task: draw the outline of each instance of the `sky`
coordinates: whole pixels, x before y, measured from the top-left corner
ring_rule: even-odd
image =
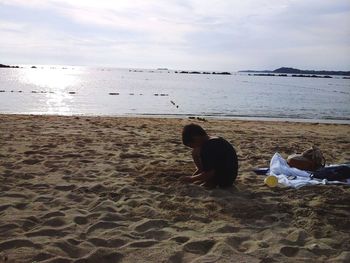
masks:
[[[204,70],[220,70],[231,71],[249,69],[275,69],[285,65],[301,69],[330,70],[350,70],[350,0],[113,0],[0,0],[0,63],[13,65],[20,64],[40,65],[44,64],[146,68],[158,68]]]

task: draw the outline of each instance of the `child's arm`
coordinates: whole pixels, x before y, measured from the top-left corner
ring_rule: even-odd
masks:
[[[201,173],[201,170],[200,169],[196,169],[196,171],[191,175],[193,176],[197,175]]]

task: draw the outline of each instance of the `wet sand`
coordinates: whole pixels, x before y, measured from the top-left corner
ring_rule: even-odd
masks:
[[[217,120],[203,121],[184,119],[77,117],[0,115],[0,262],[185,262],[350,262],[350,186],[308,186],[297,190],[283,187],[269,188],[263,184],[263,176],[255,175],[251,170],[255,167],[266,167],[275,151],[286,157],[291,153],[301,152],[313,144],[318,145],[324,153],[328,164],[350,162],[350,125]],[[222,136],[232,143],[238,152],[240,169],[238,178],[234,187],[226,190],[218,189],[208,190],[199,186],[180,183],[178,177],[191,174],[194,169],[189,150],[180,143],[182,126],[191,122],[200,123],[210,134]]]

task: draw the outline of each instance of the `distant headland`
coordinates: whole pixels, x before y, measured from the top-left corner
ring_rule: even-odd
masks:
[[[319,77],[316,75],[322,75],[327,78],[327,75],[335,75],[346,76],[350,76],[350,71],[336,71],[316,70],[302,70],[289,67],[283,67],[273,70],[243,70],[238,72],[245,73],[258,73],[253,75],[279,76],[286,76],[284,75],[274,75],[277,74],[300,74],[298,75],[292,75],[292,76],[313,77]]]
[[[18,66],[12,66],[8,65],[0,64],[0,68],[21,68]]]
[[[251,76],[262,76],[285,77],[294,77],[317,78],[332,78],[332,76],[343,76],[343,79],[350,79],[350,71],[340,71],[318,70],[303,70],[290,67],[281,67],[274,70],[241,70],[237,73],[247,73]],[[208,75],[206,74],[220,75],[232,75],[232,73],[226,71],[222,72],[196,71],[175,70],[170,70],[164,67],[165,68],[157,68],[157,70],[147,70],[129,69],[129,72],[143,72],[145,71],[150,73],[163,72],[179,74],[201,74]],[[0,64],[0,68],[21,68],[23,67],[10,65]],[[38,66],[31,66],[32,69],[36,69]]]

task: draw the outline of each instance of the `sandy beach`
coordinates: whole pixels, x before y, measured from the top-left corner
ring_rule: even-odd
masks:
[[[252,169],[256,167],[267,167],[273,154],[277,151],[284,157],[304,150],[314,144],[323,151],[328,164],[350,162],[350,125],[307,123],[219,120],[204,121],[185,119],[147,118],[77,117],[13,115],[0,115],[0,262],[43,262],[47,263],[86,262],[259,262],[350,262],[350,187],[329,185],[309,186],[299,189],[280,187],[270,188],[263,184],[264,177],[253,173]],[[189,149],[181,144],[181,131],[183,126],[192,122],[200,124],[211,134],[224,137],[236,147],[239,159],[239,173],[235,186],[228,190],[216,189],[210,190],[194,185],[179,183],[179,177],[192,174],[194,168]]]

